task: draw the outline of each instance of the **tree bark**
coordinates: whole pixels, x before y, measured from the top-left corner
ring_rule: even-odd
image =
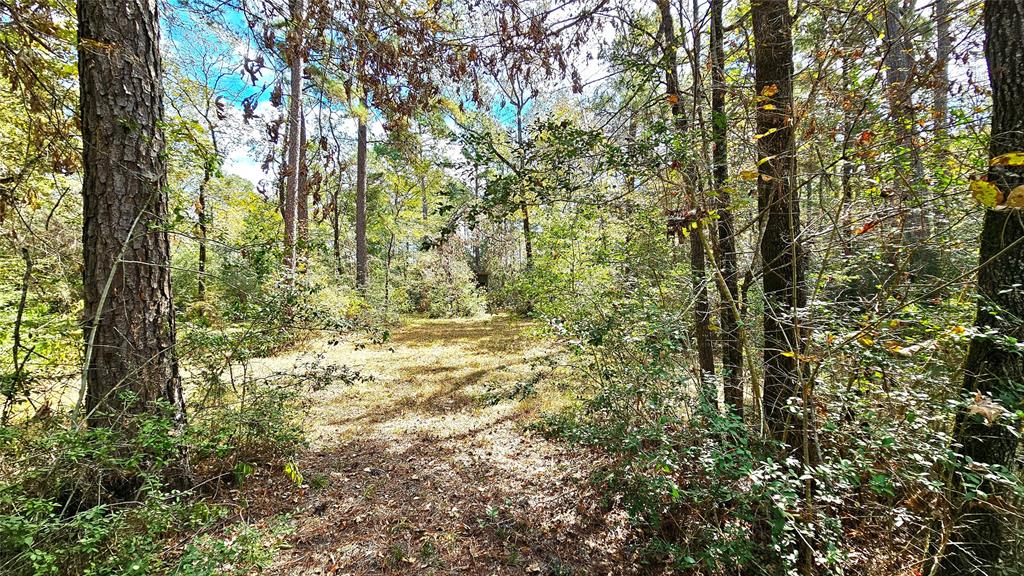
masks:
[[[299,262],[307,262],[309,253],[309,221],[308,198],[309,194],[308,183],[308,169],[306,155],[307,138],[305,116],[300,116],[300,125],[299,164],[298,162],[299,174],[296,204],[297,256]],[[302,270],[305,271],[307,265],[304,264]]]
[[[726,96],[723,10],[724,0],[710,0],[711,46],[710,52],[712,81],[711,107],[713,152],[712,157],[714,187],[716,192],[719,218],[717,224],[719,265],[727,294],[721,294],[720,314],[724,398],[726,406],[739,416],[743,416],[743,397],[742,368],[743,356],[739,312],[738,272],[734,217],[731,206],[731,196],[725,184],[728,177],[728,165]]]
[[[337,176],[338,180],[334,193],[332,216],[333,250],[336,271],[339,276],[343,275],[342,261],[340,241],[341,241],[340,220],[340,204],[342,188],[344,180],[342,171],[339,167]]]
[[[900,233],[900,247],[913,252],[909,260],[912,275],[920,271],[928,257],[923,251],[917,249],[929,233],[930,227],[927,212],[922,207],[925,178],[923,165],[917,143],[916,122],[911,81],[912,51],[909,35],[907,10],[896,0],[889,0],[885,5],[885,82],[888,94],[889,116],[898,138],[899,152],[894,161],[896,170],[894,186],[903,191],[899,197],[905,208],[904,224]]]
[[[208,221],[206,201],[206,192],[213,175],[213,170],[208,161],[205,161],[203,179],[199,187],[196,209],[197,213],[198,240],[199,244],[197,280],[197,300],[205,303],[207,283],[206,281],[207,259],[208,229]],[[201,315],[206,315],[204,310]]]
[[[709,385],[708,376],[714,374],[715,368],[710,326],[710,310],[706,285],[706,272],[704,248],[698,232],[693,230],[689,235],[690,243],[690,260],[692,295],[694,299],[694,339],[696,346],[701,392],[710,403],[716,402],[715,395],[706,389]],[[663,42],[663,59],[665,71],[666,93],[670,100],[674,127],[681,140],[678,144],[678,150],[685,150],[688,145],[686,138],[688,134],[689,124],[679,88],[676,49],[676,37],[670,2],[666,0],[657,0],[661,21],[660,25]],[[700,219],[697,203],[697,173],[693,165],[694,159],[690,154],[678,152],[685,176],[683,184],[686,189],[686,195]],[[694,65],[694,110],[697,105],[696,93],[699,86],[699,66]]]
[[[368,252],[366,230],[367,223],[366,218],[367,176],[367,127],[364,119],[360,116],[358,120],[357,133],[357,163],[355,233],[356,249],[356,287],[360,293],[365,294],[368,280]]]
[[[787,441],[793,449],[800,445],[802,433],[799,428],[788,423],[786,404],[798,391],[799,375],[799,357],[803,349],[802,331],[797,318],[798,310],[806,305],[802,248],[799,243],[800,225],[799,200],[793,188],[795,169],[792,87],[793,65],[790,12],[787,0],[756,0],[752,5],[755,46],[755,78],[759,166],[758,191],[758,207],[764,230],[760,248],[763,265],[764,323],[764,375],[763,398],[766,425],[774,438]]]
[[[949,124],[948,93],[950,88],[949,63],[952,51],[952,38],[950,30],[951,17],[950,12],[950,0],[936,0],[933,9],[933,16],[936,32],[936,41],[935,74],[933,90],[933,114],[935,131],[934,136],[940,143],[940,153],[947,148],[945,140]]]
[[[1007,339],[1024,339],[1024,292],[1019,288],[1024,282],[1024,208],[986,209],[980,241],[980,266],[977,285],[979,299],[975,323],[980,335],[971,340],[964,373],[963,390],[965,394],[986,396],[1011,409],[1021,405],[1020,383],[1024,381],[1024,357]],[[985,51],[993,97],[992,125],[989,152],[991,159],[1008,152],[1024,152],[1024,0],[987,0],[984,5]],[[985,498],[973,497],[964,501],[959,523],[951,540],[951,544],[940,565],[942,575],[989,575],[1017,573],[1000,565],[1000,553],[1011,534],[1007,515],[1000,511],[1005,489],[984,479],[978,489],[989,496]],[[989,424],[980,416],[961,410],[957,416],[955,434],[959,446],[958,451],[967,463],[976,462],[1006,469],[1012,467],[1019,440],[1007,425]],[[1024,166],[991,166],[986,176],[1006,194],[1024,183]],[[955,488],[963,489],[962,476],[955,479]]]
[[[78,4],[80,107],[83,142],[83,270],[86,359],[83,375],[84,399],[90,424],[102,426],[119,423],[118,412],[157,412],[159,400],[167,403],[178,421],[184,419],[184,403],[175,350],[175,324],[171,285],[169,238],[164,226],[168,205],[164,148],[159,16],[157,0],[81,0]]]
[[[303,0],[290,0],[290,11],[291,25],[288,36],[288,52],[290,76],[287,147],[286,185],[283,216],[284,224],[284,264],[289,278],[293,276],[296,270],[297,258],[296,246],[298,234],[298,199],[300,192],[300,163],[303,74],[304,66],[302,48]]]

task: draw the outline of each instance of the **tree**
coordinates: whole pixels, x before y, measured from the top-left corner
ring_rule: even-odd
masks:
[[[763,265],[764,316],[764,366],[763,404],[766,426],[773,437],[795,448],[800,444],[800,430],[789,424],[790,418],[785,404],[798,392],[803,335],[797,315],[806,304],[804,281],[804,256],[800,244],[800,205],[793,186],[796,159],[793,125],[793,63],[791,29],[792,21],[787,0],[758,0],[752,4],[753,28],[755,47],[755,77],[759,174],[757,186],[759,215],[762,220],[761,256]]]
[[[725,404],[737,414],[743,415],[742,363],[743,359],[742,340],[740,321],[736,235],[730,195],[726,186],[728,175],[728,157],[726,96],[723,10],[724,0],[711,0],[710,7],[710,57],[712,82],[711,101],[713,182],[718,201],[719,219],[717,223],[718,263],[722,278],[720,315],[724,393]]]
[[[978,305],[975,322],[978,333],[971,341],[964,371],[963,392],[978,398],[979,405],[988,398],[1005,406],[1018,407],[1022,399],[1020,384],[1024,381],[1024,357],[1014,343],[1024,338],[1024,296],[1020,288],[1024,281],[1024,193],[1024,82],[1024,0],[987,0],[984,6],[985,52],[992,92],[993,105],[987,181],[996,186],[1007,200],[1005,206],[986,208],[980,242],[978,281]],[[940,573],[950,576],[1010,573],[1000,571],[1000,556],[1010,534],[1007,519],[998,501],[1004,490],[987,476],[972,492],[984,493],[986,497],[971,496],[964,501],[960,522],[940,566]],[[959,446],[958,451],[968,465],[982,465],[997,473],[1011,469],[1019,441],[1013,429],[987,421],[969,408],[957,414],[955,433]],[[955,484],[962,489],[965,483],[961,476]]]
[[[714,396],[706,390],[708,376],[714,373],[715,366],[710,327],[711,316],[705,279],[706,274],[704,246],[701,240],[702,231],[693,231],[690,235],[690,260],[695,319],[694,332],[702,392],[706,394],[709,401],[714,401]],[[683,151],[691,145],[688,141],[689,126],[679,85],[676,53],[677,43],[670,2],[666,0],[658,0],[663,47],[663,64],[665,71],[666,92],[670,101],[674,127],[678,140],[674,146]],[[682,152],[678,153],[684,174],[685,196],[692,205],[693,213],[699,214],[696,191],[699,177],[694,166],[695,159],[691,153]],[[694,64],[694,112],[696,112],[699,100],[697,93],[700,80],[696,73],[699,69],[696,50],[693,56]]]
[[[361,293],[365,293],[368,281],[367,217],[366,212],[367,186],[367,126],[363,116],[358,114],[357,125],[357,149],[355,230],[356,248],[356,287]],[[365,105],[361,112],[367,113]]]
[[[85,404],[90,423],[100,425],[117,423],[115,412],[154,412],[159,401],[166,401],[177,419],[184,418],[184,404],[175,350],[175,324],[171,285],[169,237],[163,225],[167,213],[166,172],[164,157],[162,72],[158,4],[155,0],[94,0],[78,4],[80,104],[83,140],[83,228],[86,361],[82,380]]]
[[[290,26],[286,43],[287,64],[290,74],[287,138],[286,164],[283,168],[286,179],[286,183],[283,207],[284,233],[284,259],[288,274],[293,276],[296,270],[298,254],[296,246],[299,233],[299,199],[302,175],[301,161],[302,157],[301,151],[304,140],[302,133],[302,103],[304,64],[303,30],[304,26],[304,0],[289,0]]]

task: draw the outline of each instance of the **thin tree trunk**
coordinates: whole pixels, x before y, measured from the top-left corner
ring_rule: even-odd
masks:
[[[284,262],[289,277],[293,277],[297,266],[298,210],[298,199],[300,192],[300,164],[303,75],[304,67],[302,50],[303,0],[290,0],[291,27],[289,31],[288,54],[289,58],[290,82],[287,147],[286,186],[284,202]]]
[[[206,298],[207,285],[206,276],[207,264],[208,220],[206,202],[206,192],[213,175],[212,168],[207,165],[204,169],[203,179],[200,184],[196,208],[197,212],[197,222],[199,247],[198,262],[197,297],[198,302],[205,302]],[[201,314],[205,316],[205,309]]]
[[[306,155],[307,138],[305,117],[301,115],[300,120],[299,169],[299,174],[296,207],[297,248],[296,249],[298,262],[307,262],[309,253],[309,219],[308,198],[309,194],[308,183],[308,169]],[[307,267],[305,263],[302,268],[303,273]]]
[[[728,177],[728,166],[726,97],[723,10],[724,0],[711,0],[710,6],[711,32],[711,47],[710,52],[712,80],[711,102],[713,155],[712,159],[714,186],[717,194],[719,219],[717,224],[719,263],[727,294],[721,294],[720,317],[722,349],[723,383],[725,404],[736,414],[743,416],[743,387],[742,380],[743,344],[741,338],[739,311],[738,271],[734,217],[731,206],[731,196],[725,185]]]
[[[365,294],[367,286],[368,272],[368,254],[366,230],[367,162],[367,127],[364,119],[361,115],[358,120],[357,133],[357,166],[355,231],[356,253],[356,287],[360,293]]]
[[[342,172],[339,168],[337,179],[338,178],[337,186],[334,191],[332,220],[333,242],[333,252],[336,270],[339,276],[343,275],[341,250],[340,241],[341,237],[340,228],[340,204],[343,181]]]
[[[708,376],[714,374],[715,368],[710,326],[710,309],[707,292],[704,248],[698,232],[694,231],[690,235],[690,261],[694,307],[694,332],[700,376],[701,392],[711,404],[716,402],[715,394],[708,390]],[[665,70],[666,91],[670,100],[676,134],[684,141],[679,143],[680,150],[689,145],[685,140],[688,134],[688,123],[685,109],[679,89],[676,50],[676,38],[670,2],[666,0],[658,0],[663,41],[663,58]],[[690,154],[680,153],[685,179],[686,194],[698,215],[697,194],[698,175],[693,165],[694,159]],[[697,94],[699,87],[699,66],[694,62],[694,113],[698,104]],[[696,47],[694,51],[695,59],[697,52]]]
[[[1024,340],[1024,292],[1019,288],[1024,282],[1024,209],[1005,208],[1000,210],[986,209],[980,241],[980,266],[977,285],[979,300],[975,323],[979,334],[971,342],[964,372],[963,392],[980,396],[984,403],[988,397],[1011,410],[1022,402],[1020,383],[1024,381],[1024,357],[1011,342]],[[1024,152],[1024,0],[987,0],[984,5],[985,51],[992,91],[993,107],[989,154],[991,158],[1012,152]],[[942,575],[992,575],[1018,573],[1000,565],[1001,552],[1012,535],[1009,516],[1002,510],[1008,503],[1005,489],[984,478],[976,491],[989,495],[983,499],[973,495],[963,501],[960,519],[939,569]],[[959,445],[958,451],[966,460],[1004,469],[1013,469],[1018,440],[1010,426],[990,423],[977,414],[961,410],[956,419],[955,436]],[[987,176],[1005,194],[1024,184],[1024,166],[991,166]],[[957,477],[954,486],[963,489],[962,478]]]
[[[894,185],[904,192],[899,196],[906,209],[901,235],[900,248],[904,246],[915,251],[910,260],[911,273],[916,273],[922,268],[927,257],[921,250],[915,250],[928,235],[930,228],[926,211],[922,206],[923,199],[924,169],[917,143],[917,135],[911,78],[912,59],[907,12],[898,0],[889,0],[885,6],[885,82],[888,93],[889,115],[898,137],[900,150],[895,162],[896,172]]]
[[[179,422],[184,419],[184,402],[175,351],[175,324],[170,271],[170,245],[164,222],[168,209],[163,122],[159,18],[157,0],[83,0],[78,3],[80,106],[83,142],[83,270],[86,359],[83,374],[84,400],[90,424],[104,426],[123,422],[117,412],[157,412],[159,401],[167,402]]]
[[[933,114],[935,131],[934,136],[939,142],[940,153],[948,149],[946,139],[949,123],[948,92],[950,88],[949,63],[952,51],[952,38],[950,30],[951,19],[950,12],[950,0],[936,0],[933,9],[933,16],[936,32],[936,53],[934,70],[933,103]]]
[[[530,220],[528,206],[524,200],[521,204],[522,218],[522,226],[524,238],[525,254],[526,267],[528,269],[532,268],[533,262],[533,257],[532,236]]]

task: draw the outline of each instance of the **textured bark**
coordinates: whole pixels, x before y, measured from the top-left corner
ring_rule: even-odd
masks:
[[[308,178],[308,169],[306,156],[307,138],[305,117],[302,116],[300,122],[299,171],[299,177],[296,203],[297,257],[301,263],[308,258],[309,245]]]
[[[975,323],[981,333],[997,332],[1000,337],[975,337],[971,342],[965,368],[963,387],[965,393],[989,396],[1010,409],[1018,408],[1022,400],[1020,385],[1024,380],[1024,356],[1011,344],[1004,343],[1005,338],[1024,339],[1024,292],[1019,288],[1024,282],[1024,209],[989,210],[985,214],[980,241],[980,265],[977,288],[979,300]],[[985,51],[993,97],[990,157],[1024,150],[1024,0],[988,0],[984,6]],[[1008,517],[999,511],[1003,489],[986,480],[979,489],[990,496],[986,499],[966,500],[950,546],[940,565],[940,573],[946,575],[978,575],[1017,574],[1011,566],[1000,567],[1000,553],[1011,534]],[[988,425],[978,416],[962,411],[958,414],[955,433],[960,446],[959,451],[965,460],[1012,468],[1018,439],[1006,426]],[[1005,193],[1024,184],[1024,167],[995,166],[989,169],[988,178]]]
[[[694,334],[702,392],[713,402],[715,395],[706,389],[709,375],[714,375],[715,365],[710,326],[710,311],[706,283],[705,251],[699,235],[695,232],[689,235],[690,245],[690,260],[692,293],[694,300]],[[679,137],[684,140],[688,134],[689,124],[679,88],[676,52],[677,43],[670,2],[666,0],[657,0],[661,20],[660,27],[663,40],[663,60],[665,72],[666,92],[670,99],[674,127]],[[697,174],[693,167],[694,160],[690,154],[680,154],[685,176],[683,185],[686,189],[686,196],[697,209]],[[700,99],[695,96],[699,86],[699,66],[694,64],[694,109]],[[682,141],[681,146],[685,148],[688,144]]]
[[[368,253],[366,231],[367,159],[367,128],[364,120],[361,116],[358,121],[357,132],[357,167],[356,190],[355,236],[356,250],[356,287],[361,293],[365,293],[367,287],[368,271]]]
[[[764,230],[760,248],[763,267],[764,317],[764,366],[763,405],[767,427],[774,438],[786,441],[795,448],[801,443],[802,428],[789,424],[785,407],[788,400],[798,393],[799,373],[798,358],[803,348],[801,329],[796,321],[797,310],[806,304],[802,250],[799,244],[800,224],[799,200],[793,188],[795,169],[795,143],[792,125],[793,114],[792,89],[793,64],[790,14],[787,0],[756,0],[752,5],[755,46],[755,86],[758,100],[757,121],[759,167],[758,192],[758,207]]]
[[[528,206],[524,200],[521,204],[522,220],[522,226],[524,238],[524,243],[526,266],[527,269],[532,268],[533,262],[532,234]]]
[[[332,206],[333,253],[335,262],[335,268],[338,275],[342,277],[343,273],[341,250],[340,209],[340,204],[343,182],[344,181],[342,172],[339,168],[337,177],[338,179],[337,185],[334,190],[334,196]]]
[[[743,416],[743,406],[742,361],[743,357],[739,312],[738,272],[734,217],[731,207],[731,197],[725,185],[728,173],[727,125],[724,40],[723,9],[724,0],[711,0],[710,7],[711,33],[711,47],[710,51],[712,82],[711,104],[713,149],[712,156],[714,188],[716,192],[719,218],[717,225],[718,261],[727,294],[721,294],[720,319],[721,331],[723,382],[725,404],[736,414]]]
[[[945,139],[949,124],[948,93],[950,88],[949,67],[949,62],[952,50],[952,38],[950,30],[950,0],[936,0],[933,9],[936,33],[936,52],[934,72],[933,101],[933,112],[935,132],[934,136],[940,140],[942,149],[946,148]]]
[[[301,173],[300,165],[302,100],[304,61],[302,50],[302,26],[304,6],[303,0],[290,0],[290,14],[291,24],[288,36],[288,62],[290,73],[289,111],[288,109],[287,160],[285,168],[286,182],[283,206],[284,234],[284,263],[289,276],[295,273],[298,255],[296,247],[298,235],[298,202]]]
[[[205,303],[207,282],[206,282],[208,234],[208,218],[206,202],[206,192],[213,175],[212,167],[207,164],[204,168],[203,179],[199,187],[196,209],[199,248],[198,257],[197,290],[197,300]]]
[[[83,141],[83,270],[85,330],[87,364],[84,371],[85,404],[91,425],[110,425],[119,422],[113,414],[126,410],[132,412],[154,411],[158,400],[169,402],[179,420],[184,417],[184,405],[175,351],[175,326],[171,287],[169,238],[163,227],[167,212],[166,175],[164,148],[159,19],[156,0],[83,0],[78,3],[80,104]]]
[[[912,251],[929,235],[930,227],[926,212],[922,207],[925,180],[924,169],[917,143],[917,132],[911,80],[911,70],[913,63],[908,25],[909,13],[897,0],[889,0],[885,6],[885,83],[888,94],[889,116],[898,138],[900,150],[894,161],[896,171],[893,186],[902,191],[900,198],[906,207],[905,223],[901,232],[902,238],[901,245]],[[910,264],[912,273],[920,270],[928,256],[918,249],[912,256]],[[899,255],[894,253],[893,258]]]

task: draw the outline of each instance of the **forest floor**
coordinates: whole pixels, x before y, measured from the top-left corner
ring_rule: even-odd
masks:
[[[542,412],[566,402],[558,388],[557,351],[531,334],[531,324],[501,315],[475,319],[445,320],[406,320],[383,345],[355,341],[315,341],[300,351],[271,361],[282,365],[315,355],[323,362],[347,366],[370,378],[348,385],[332,385],[314,394],[307,423],[312,435],[310,448],[296,461],[304,480],[300,488],[279,473],[248,485],[242,496],[254,519],[286,515],[293,527],[270,572],[274,574],[621,574],[625,564],[626,520],[588,482],[595,460],[578,449],[544,439],[528,427]]]

